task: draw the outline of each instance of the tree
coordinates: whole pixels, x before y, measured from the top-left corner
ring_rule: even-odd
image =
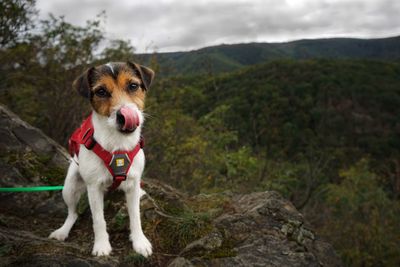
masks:
[[[134,59],[134,55],[135,49],[132,45],[129,40],[125,41],[126,40],[112,40],[109,46],[105,48],[102,52],[101,57],[102,57],[102,61],[106,62],[113,61],[126,61],[130,60],[133,61]]]
[[[19,110],[22,117],[43,130],[50,136],[62,144],[65,144],[71,132],[80,122],[82,118],[88,111],[88,105],[77,93],[72,91],[72,82],[79,75],[92,63],[97,59],[95,53],[100,42],[103,38],[103,34],[100,28],[100,18],[87,22],[85,27],[75,26],[65,21],[63,17],[55,17],[51,15],[49,19],[40,22],[41,32],[31,36],[25,40],[3,51],[2,56],[4,61],[2,73],[6,73],[7,82],[2,89],[3,99],[13,110]]]
[[[32,26],[32,17],[36,15],[35,4],[35,0],[2,0],[0,3],[0,48],[10,46],[14,44],[22,34],[26,33]]]
[[[369,165],[367,160],[363,159],[348,169],[341,172],[340,174],[343,180],[340,184],[331,184],[327,186],[328,191],[326,201],[332,213],[331,219],[325,223],[324,233],[329,236],[338,250],[342,255],[347,266],[397,266],[400,262],[400,255],[398,252],[400,245],[400,234],[398,223],[400,220],[400,207],[398,201],[390,199],[385,191],[378,184],[379,178],[369,170]]]

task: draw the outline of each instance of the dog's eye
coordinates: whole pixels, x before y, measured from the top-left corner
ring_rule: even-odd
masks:
[[[130,83],[128,86],[129,91],[136,91],[139,87],[140,86],[136,83]]]
[[[110,97],[110,93],[105,90],[104,88],[101,88],[97,90],[96,89],[95,93],[97,96],[103,98]]]

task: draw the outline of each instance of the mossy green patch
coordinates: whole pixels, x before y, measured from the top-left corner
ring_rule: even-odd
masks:
[[[146,224],[146,231],[154,233],[154,239],[157,239],[158,246],[164,251],[171,253],[178,253],[187,245],[192,242],[209,233],[213,228],[209,215],[205,213],[194,213],[190,211],[185,211],[185,212],[176,217],[164,218],[166,219],[152,224]]]
[[[139,254],[132,252],[133,253],[129,253],[123,260],[124,264],[127,264],[135,266],[148,266],[149,264],[149,260],[143,256]]]
[[[10,245],[1,245],[0,248],[0,257],[8,255],[12,250],[12,246]]]
[[[65,176],[66,171],[62,168],[55,166],[51,164],[51,157],[47,155],[37,155],[31,151],[24,151],[20,152],[12,151],[11,152],[5,153],[0,153],[0,160],[13,167],[17,168],[25,179],[32,180],[35,178],[39,178],[44,184],[53,185],[58,185],[62,184]]]
[[[81,215],[87,210],[89,209],[89,203],[87,193],[86,191],[81,197],[78,203],[77,210],[78,214]]]
[[[121,209],[120,208],[113,218],[112,223],[111,221],[113,229],[118,230],[126,229],[129,221],[129,217],[126,211],[127,210]]]
[[[155,200],[157,204],[162,210],[168,214],[178,216],[184,212],[188,207],[184,205],[182,201],[177,197],[172,194],[171,194],[167,196],[162,192],[154,192],[150,191],[149,194]]]
[[[189,203],[191,208],[195,210],[197,212],[205,212],[209,214],[211,215],[209,216],[215,217],[221,214],[225,208],[229,206],[230,201],[229,197],[222,194],[200,194],[195,197],[188,200],[188,204]]]
[[[51,185],[58,185],[63,184],[63,183],[65,176],[65,170],[61,168],[57,167],[53,167],[49,168],[45,168],[41,170],[43,171],[42,173],[41,180]]]

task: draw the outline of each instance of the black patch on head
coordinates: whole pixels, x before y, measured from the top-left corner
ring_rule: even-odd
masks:
[[[90,90],[90,101],[92,101],[95,93],[94,92],[93,90]]]
[[[87,70],[82,74],[74,81],[72,85],[73,89],[74,89],[79,92],[80,95],[86,98],[90,98],[92,94],[91,90],[92,80],[93,82],[93,77],[95,70],[93,67]]]
[[[132,69],[136,75],[140,78],[142,82],[141,86],[144,90],[148,90],[151,85],[152,82],[154,77],[154,72],[150,69],[144,66],[134,63],[128,61],[127,63]]]

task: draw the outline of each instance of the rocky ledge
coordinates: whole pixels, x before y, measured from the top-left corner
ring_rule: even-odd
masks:
[[[133,252],[129,239],[128,220],[123,197],[119,191],[106,196],[105,211],[113,252],[111,257],[94,257],[90,255],[93,238],[90,213],[85,195],[79,203],[80,218],[65,243],[47,239],[50,232],[61,225],[65,217],[65,209],[60,192],[14,193],[0,193],[0,266],[183,266],[341,266],[341,262],[331,245],[321,240],[291,203],[275,192],[259,192],[243,195],[235,195],[230,193],[208,194],[189,196],[159,181],[144,178],[144,188],[147,193],[141,201],[144,231],[154,245],[154,253],[148,260]],[[47,184],[54,185],[61,184],[68,164],[68,155],[64,149],[37,129],[24,122],[4,107],[0,106],[0,187],[43,185]]]

